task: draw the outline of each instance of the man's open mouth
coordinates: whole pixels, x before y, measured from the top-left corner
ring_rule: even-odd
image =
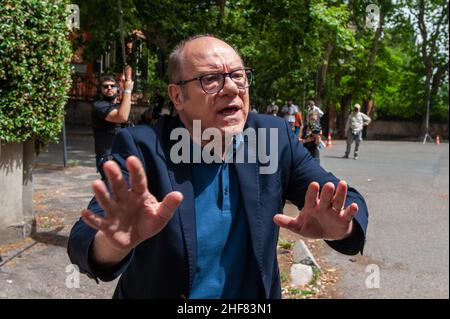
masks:
[[[233,115],[237,113],[240,109],[240,108],[235,106],[231,106],[223,109],[218,112],[220,115],[227,116]]]

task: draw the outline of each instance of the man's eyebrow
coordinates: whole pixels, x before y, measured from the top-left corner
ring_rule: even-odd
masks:
[[[224,72],[220,69],[207,71],[202,72],[201,71],[197,77],[204,76],[202,75],[217,74],[230,73],[238,70],[245,69],[245,67],[241,65],[234,68],[231,68],[229,72]]]

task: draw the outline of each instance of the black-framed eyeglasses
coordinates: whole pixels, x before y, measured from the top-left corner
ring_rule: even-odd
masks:
[[[204,92],[208,94],[214,94],[222,90],[224,86],[226,76],[230,77],[230,78],[236,85],[239,89],[243,89],[247,88],[251,85],[253,77],[253,69],[249,68],[242,68],[226,73],[213,73],[207,74],[187,80],[183,80],[174,84],[180,85],[184,85],[190,82],[198,80],[199,81]]]
[[[101,86],[103,87],[103,89],[113,88],[117,88],[118,87],[114,84],[105,84]]]

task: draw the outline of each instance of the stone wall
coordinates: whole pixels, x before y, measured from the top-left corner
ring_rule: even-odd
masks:
[[[367,139],[405,139],[416,140],[420,135],[420,123],[401,121],[372,121],[367,130]],[[91,126],[92,121],[91,116],[92,102],[78,101],[70,101],[66,106],[66,125],[78,125]],[[438,133],[442,139],[448,139],[449,133],[448,124],[430,124],[430,135],[434,138]],[[132,105],[130,119],[135,120],[139,119],[141,115],[148,107]]]
[[[420,123],[411,122],[391,121],[372,121],[367,130],[367,139],[409,139],[416,140],[420,135]],[[439,134],[441,139],[448,139],[449,135],[448,123],[444,124],[430,124],[430,135],[434,138]]]

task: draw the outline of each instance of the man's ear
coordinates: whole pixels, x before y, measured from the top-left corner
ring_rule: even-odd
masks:
[[[184,101],[183,93],[180,85],[170,84],[168,86],[168,92],[169,96],[177,111],[179,111],[183,109],[182,104]]]

